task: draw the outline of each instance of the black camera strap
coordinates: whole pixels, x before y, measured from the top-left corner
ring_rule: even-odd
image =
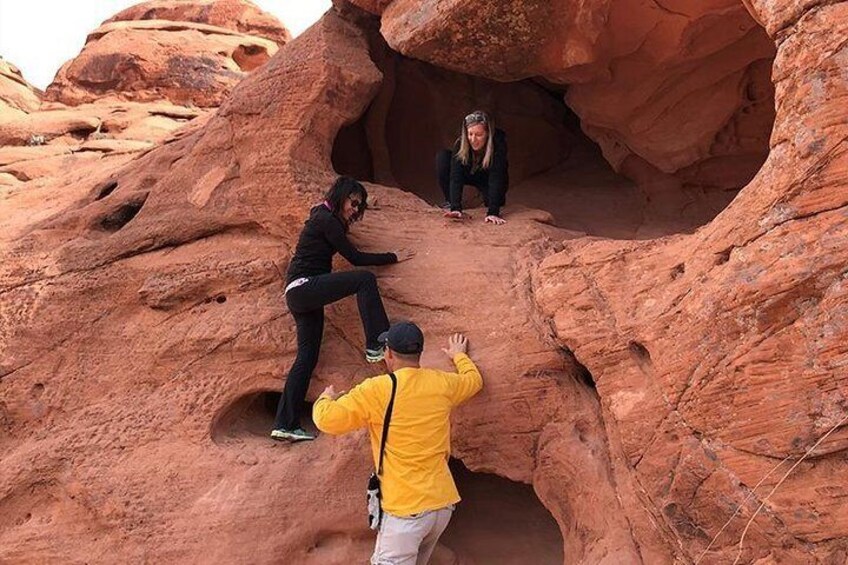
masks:
[[[388,431],[390,422],[396,393],[397,381],[395,374],[390,371],[389,375],[392,381],[392,390],[390,399],[386,411],[384,419],[381,443],[378,468],[377,469],[377,475],[381,475],[382,473],[384,451],[387,439]]]

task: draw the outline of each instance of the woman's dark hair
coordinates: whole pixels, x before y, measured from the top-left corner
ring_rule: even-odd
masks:
[[[325,200],[334,215],[340,219],[346,225],[354,223],[362,219],[364,215],[367,205],[367,192],[364,186],[356,180],[350,177],[344,176],[339,176],[327,192],[325,196]],[[345,201],[352,195],[359,196],[360,203],[356,212],[349,222],[344,221],[341,215]]]

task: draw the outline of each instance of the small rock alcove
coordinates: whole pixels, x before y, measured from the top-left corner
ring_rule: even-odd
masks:
[[[273,427],[277,407],[282,393],[278,390],[258,390],[243,394],[226,406],[213,420],[211,428],[211,437],[216,444],[223,445],[255,440],[265,442],[270,442],[269,433]],[[315,431],[310,418],[304,417],[304,427]],[[308,401],[303,413],[306,415],[311,414],[312,404]]]
[[[712,143],[718,155],[667,175],[639,158],[631,158],[614,171],[597,144],[583,132],[580,119],[565,103],[567,87],[530,79],[514,82],[499,82],[443,69],[393,52],[380,38],[372,38],[371,56],[384,75],[381,88],[359,120],[341,129],[333,145],[332,162],[336,171],[362,180],[400,187],[437,206],[444,200],[436,179],[435,154],[440,149],[450,147],[459,133],[461,118],[473,109],[485,109],[508,135],[510,178],[507,206],[549,210],[556,225],[592,235],[620,239],[640,239],[690,231],[711,221],[755,175],[768,155],[770,129],[773,122],[773,87],[768,78],[769,61],[758,61],[749,67],[740,108]],[[482,205],[474,190],[465,189],[466,205]]]
[[[469,471],[458,459],[451,459],[451,470],[462,498],[440,543],[450,549],[460,563],[483,563],[491,565],[515,565],[531,563],[538,565],[561,565],[564,561],[564,551],[562,535],[555,519],[541,503],[530,485],[514,482],[496,475]]]

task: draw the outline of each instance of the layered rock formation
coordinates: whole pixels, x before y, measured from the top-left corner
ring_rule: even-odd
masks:
[[[19,115],[37,109],[40,103],[38,90],[26,81],[17,67],[0,57],[0,117],[6,118],[12,115]]]
[[[239,32],[247,35],[261,37],[272,41],[281,46],[291,40],[291,35],[277,18],[261,10],[254,3],[241,0],[193,0],[186,2],[175,2],[171,0],[150,0],[125,9],[109,19],[106,23],[130,21],[153,20],[165,20],[175,22],[191,22],[213,26]]]
[[[842,241],[846,233],[845,138],[841,130],[848,84],[838,76],[845,6],[809,9],[783,34],[774,71],[778,110],[770,157],[760,174],[715,221],[695,235],[641,245],[580,242],[544,262],[536,276],[536,294],[545,313],[553,318],[559,337],[591,368],[614,427],[614,436],[640,481],[694,558],[710,546],[717,563],[740,552],[744,562],[842,562],[846,557],[844,491],[838,478],[845,466],[846,380],[841,368],[846,360],[846,255]],[[759,20],[774,21],[779,12],[754,6]],[[742,543],[739,538],[761,501],[764,505]],[[797,463],[785,482],[780,479]]]
[[[46,92],[47,99],[73,105],[99,100],[108,95],[125,100],[144,101],[164,99],[177,104],[210,107],[218,106],[233,86],[245,77],[247,73],[264,64],[290,36],[285,28],[272,16],[241,0],[202,0],[183,3],[158,1],[140,4],[118,14],[89,35],[80,55],[63,66]]]
[[[226,97],[232,87],[249,73],[264,64],[291,35],[280,22],[248,2],[225,0],[203,0],[195,2],[146,2],[121,12],[92,33],[79,56],[65,64],[44,95],[29,86],[10,64],[0,69],[0,186],[20,188],[31,181],[47,181],[71,168],[113,157],[122,164],[167,138],[191,120],[204,117]]]
[[[504,562],[631,563],[840,563],[846,560],[845,447],[848,304],[846,238],[845,77],[845,5],[749,2],[753,19],[780,42],[772,72],[777,110],[769,157],[760,173],[721,214],[697,232],[638,242],[589,238],[554,226],[549,212],[509,207],[505,227],[449,223],[418,197],[391,186],[368,185],[379,204],[353,232],[363,249],[416,248],[413,261],[376,270],[391,317],[417,320],[428,334],[424,363],[445,367],[438,345],[453,330],[467,332],[487,383],[483,393],[456,413],[453,454],[470,470],[528,484],[558,526],[560,540],[544,524],[524,529],[521,519],[541,520],[533,504],[518,503],[512,543],[499,556]],[[270,443],[266,435],[281,377],[295,352],[293,325],[282,300],[282,274],[307,210],[334,177],[331,158],[339,131],[359,125],[370,149],[371,174],[380,179],[398,160],[392,115],[385,81],[403,85],[404,76],[453,77],[388,53],[373,39],[376,20],[342,4],[245,80],[206,122],[196,121],[130,163],[100,162],[3,198],[0,285],[0,559],[12,561],[162,561],[334,563],[364,562],[373,543],[362,518],[361,487],[370,467],[363,433],[293,446]],[[355,304],[348,299],[328,308],[325,341],[310,396],[330,382],[342,390],[374,371],[364,363]],[[366,3],[388,37],[392,19],[423,26],[431,13],[484,14],[490,3],[393,1]],[[679,49],[659,24],[649,31],[605,20],[602,8],[580,5],[581,16],[598,22],[592,52],[604,50],[603,36]],[[478,59],[461,59],[462,29],[454,19],[429,24],[429,48],[447,57],[435,64],[472,73]],[[491,559],[460,514],[436,559],[441,564]],[[522,32],[528,45],[547,44],[547,34],[490,24],[473,27],[476,44],[487,48]],[[667,118],[691,147],[659,143],[656,156],[700,155],[705,132],[688,134],[688,120]],[[515,500],[500,483],[462,476],[471,509],[475,491],[505,507]],[[727,3],[710,12],[699,3],[694,21],[738,22],[743,14]],[[754,32],[716,26],[693,51],[728,45],[726,37]],[[519,93],[538,92],[530,83],[504,87],[504,106]],[[432,97],[433,117],[457,112],[444,97]],[[516,25],[535,3],[506,3]],[[591,85],[590,66],[567,79]],[[710,174],[699,160],[685,174]],[[610,128],[624,137],[630,119]],[[580,61],[580,48],[568,47],[566,55]],[[729,118],[741,132],[752,122]],[[660,50],[665,60],[690,57]],[[658,85],[648,99],[667,93]]]

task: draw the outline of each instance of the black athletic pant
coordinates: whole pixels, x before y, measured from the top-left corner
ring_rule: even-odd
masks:
[[[451,162],[453,158],[453,154],[451,150],[445,149],[438,152],[436,158],[437,178],[446,202],[451,204],[452,209],[458,206],[461,210],[462,188],[466,185],[470,185],[476,187],[479,191],[484,201],[485,207],[490,208],[489,195],[489,178],[488,171],[484,170],[479,170],[473,173],[469,173],[463,169],[463,183],[459,188],[459,193],[455,195],[451,194],[450,186],[451,166]],[[497,207],[505,206],[505,194],[499,197],[499,202],[495,203]]]
[[[314,276],[300,286],[293,288],[286,293],[287,305],[295,320],[297,332],[297,351],[296,358],[287,376],[283,393],[279,402],[275,422],[275,429],[293,430],[300,427],[300,417],[312,373],[316,367],[323,335],[324,319],[323,307],[351,295],[356,294],[366,339],[366,348],[379,349],[378,336],[389,328],[389,323],[379,292],[375,275],[369,271],[355,270]]]

